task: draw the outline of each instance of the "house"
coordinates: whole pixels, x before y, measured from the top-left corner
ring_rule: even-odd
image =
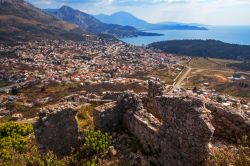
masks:
[[[18,121],[23,119],[23,117],[22,113],[16,113],[12,114],[12,118],[11,116],[12,120],[13,121]]]

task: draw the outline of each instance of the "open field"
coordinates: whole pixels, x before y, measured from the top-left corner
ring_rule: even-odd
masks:
[[[190,67],[192,67],[192,69],[190,73],[187,78],[183,81],[183,84],[185,88],[192,88],[196,87],[199,89],[209,88],[210,89],[220,93],[221,94],[225,94],[241,98],[250,101],[250,73],[248,74],[247,72],[239,74],[245,78],[244,80],[233,81],[228,78],[231,77],[236,73],[238,73],[236,70],[225,66],[228,64],[233,63],[240,63],[240,61],[236,61],[217,59],[194,58],[190,63]],[[208,87],[204,87],[204,83],[208,83],[209,85]],[[241,86],[242,83],[246,84],[246,86]]]
[[[222,59],[212,58],[208,58],[209,60],[214,61],[214,62],[219,64],[222,65],[226,66],[226,65],[234,63],[243,63],[243,61],[235,60]]]
[[[224,65],[225,63],[225,61],[220,61],[222,60],[217,61],[216,59],[216,62],[214,58],[213,60],[206,58],[198,58],[197,57],[193,58],[190,62],[190,64],[189,64],[191,68],[205,69],[210,70],[216,70],[231,71],[235,71],[231,68],[229,68]]]
[[[154,77],[159,78],[167,84],[173,84],[175,79],[180,73],[181,71],[174,70],[177,68],[172,68],[164,67],[166,68],[157,69],[151,70],[153,71],[142,72],[135,74],[131,76],[128,77],[130,78],[134,78],[142,80],[146,80],[145,81],[149,79],[150,77]],[[181,66],[180,67],[181,69]]]

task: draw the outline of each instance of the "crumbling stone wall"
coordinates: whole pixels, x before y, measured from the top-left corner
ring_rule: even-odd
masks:
[[[158,110],[159,109],[155,109],[157,106],[155,98],[157,96],[162,96],[165,89],[165,87],[159,81],[161,80],[156,79],[154,80],[149,80],[148,83],[148,94],[144,96],[143,95],[142,101],[144,106],[147,110],[147,111],[151,113],[155,116],[160,120],[161,118],[161,116]]]
[[[163,83],[162,85],[159,81],[161,80],[157,80],[158,79],[154,80],[149,80],[148,83],[148,97],[153,98],[157,96],[162,96],[165,88],[164,89]]]
[[[160,130],[161,139],[159,139],[161,148],[160,160],[163,165],[167,163],[167,165],[204,165],[207,157],[209,153],[208,145],[211,140],[214,130],[214,128],[211,123],[210,111],[205,108],[203,102],[199,99],[191,97],[175,97],[164,96],[160,97],[157,97],[158,108],[162,116],[163,121],[163,125]]]
[[[111,100],[115,101],[123,92],[116,92],[106,91],[103,96],[102,99],[107,100]]]
[[[93,119],[95,123],[95,127],[98,129],[100,129],[103,131],[115,131],[119,129],[121,121],[121,117],[122,117],[120,113],[116,107],[116,102],[112,102],[103,105],[95,109],[94,108],[93,115]]]
[[[78,144],[78,131],[77,118],[76,116],[77,112],[77,108],[73,105],[70,103],[62,103],[64,104],[60,104],[46,107],[39,112],[39,117],[38,121],[34,124],[35,134],[38,146],[41,151],[41,152],[45,152],[52,151],[56,154],[58,155],[62,155],[67,154],[71,152],[72,148],[75,148]]]
[[[97,128],[103,130],[107,130],[107,127],[114,128],[125,127],[139,139],[145,149],[150,155],[149,159],[158,165],[202,165],[207,157],[208,153],[208,144],[212,136],[214,129],[210,122],[210,117],[209,119],[210,112],[204,106],[203,102],[194,98],[175,98],[167,96],[162,96],[156,97],[157,107],[156,107],[162,116],[163,122],[158,119],[151,113],[146,110],[143,105],[142,97],[131,92],[126,92],[118,98],[116,105],[112,104],[108,107],[106,115],[105,110],[101,107],[96,109],[94,115],[94,122]],[[101,122],[101,114],[106,116],[106,118],[110,120],[104,120],[105,126],[99,125]],[[123,119],[116,118],[115,122],[111,120],[114,117],[120,117]],[[109,114],[114,113],[115,115]]]
[[[204,165],[209,153],[208,146],[214,135],[222,139],[235,137],[235,136],[250,135],[249,121],[242,116],[239,112],[231,108],[225,108],[213,103],[206,103],[201,99],[191,96],[164,96],[162,91],[164,88],[158,81],[149,81],[149,85],[148,94],[143,94],[139,95],[132,92],[125,92],[118,97],[117,101],[102,107],[96,108],[94,115],[94,122],[97,128],[103,130],[111,130],[122,128],[126,128],[139,139],[148,155],[148,159],[157,165],[171,166],[174,165]]]
[[[245,117],[244,116],[241,112],[233,108],[225,107],[223,107],[217,104],[210,102],[205,104],[207,109],[211,110],[212,116],[212,123],[215,128],[215,132],[214,134],[217,138],[221,138],[233,141],[235,141],[236,139],[240,139],[244,136],[248,136],[249,142],[250,140],[250,121]]]

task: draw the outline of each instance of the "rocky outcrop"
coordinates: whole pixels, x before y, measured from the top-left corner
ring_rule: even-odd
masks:
[[[69,154],[73,148],[75,148],[78,144],[78,128],[76,114],[77,114],[77,110],[75,106],[73,104],[69,103],[64,103],[64,104],[49,106],[41,110],[39,114],[39,118],[37,122],[34,124],[35,134],[38,146],[41,151],[41,152],[45,153],[46,152],[51,151],[58,155],[62,155]]]

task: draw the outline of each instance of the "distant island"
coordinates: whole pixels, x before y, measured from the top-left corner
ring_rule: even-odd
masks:
[[[248,60],[250,60],[250,46],[248,45],[242,45],[225,43],[220,41],[214,40],[172,40],[168,41],[164,41],[152,43],[147,46],[149,47],[161,50],[165,52],[170,53],[181,55],[194,56],[201,57],[220,58],[227,59]]]

